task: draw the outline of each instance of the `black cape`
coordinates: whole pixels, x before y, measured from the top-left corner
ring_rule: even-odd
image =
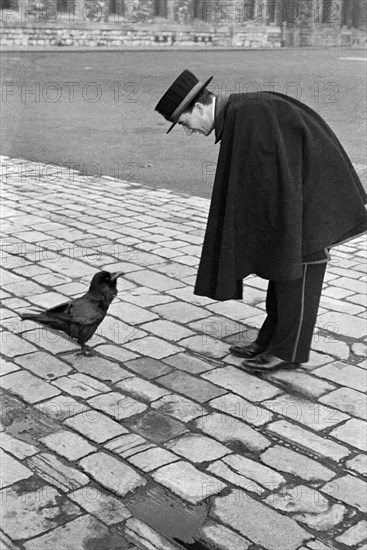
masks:
[[[349,158],[332,130],[318,114],[297,100],[278,93],[262,92],[246,94],[232,94],[225,101],[217,97],[215,128],[217,140],[221,142],[207,226],[194,293],[217,300],[242,299],[242,279],[252,273],[269,280],[290,280],[302,277],[302,263],[319,252],[367,231],[366,194]]]

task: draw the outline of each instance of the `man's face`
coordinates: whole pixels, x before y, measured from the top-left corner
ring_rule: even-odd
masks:
[[[211,133],[214,127],[213,107],[212,104],[206,105],[196,102],[191,112],[184,112],[179,118],[177,123],[182,126],[185,131],[188,135],[195,133],[200,133],[207,136]]]

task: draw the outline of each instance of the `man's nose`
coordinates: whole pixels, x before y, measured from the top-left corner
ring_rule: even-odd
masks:
[[[186,126],[184,125],[182,126],[184,130],[187,135],[191,135],[192,134],[192,130]]]

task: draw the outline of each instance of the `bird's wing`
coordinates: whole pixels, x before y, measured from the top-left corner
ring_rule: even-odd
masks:
[[[71,320],[76,323],[84,325],[88,325],[101,322],[105,316],[106,312],[100,308],[94,303],[90,301],[84,296],[77,299],[72,303],[70,310]]]
[[[59,305],[47,310],[46,314],[51,317],[66,321],[77,323],[83,325],[88,325],[101,322],[106,314],[102,310],[83,296],[76,299]]]

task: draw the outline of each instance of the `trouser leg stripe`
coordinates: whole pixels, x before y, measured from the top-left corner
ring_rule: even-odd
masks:
[[[294,346],[292,356],[292,362],[295,362],[297,353],[298,346],[300,338],[304,316],[305,289],[306,284],[307,268],[308,268],[307,263],[304,267],[303,277],[302,284],[301,305],[300,310],[300,316],[298,328],[297,335]]]

